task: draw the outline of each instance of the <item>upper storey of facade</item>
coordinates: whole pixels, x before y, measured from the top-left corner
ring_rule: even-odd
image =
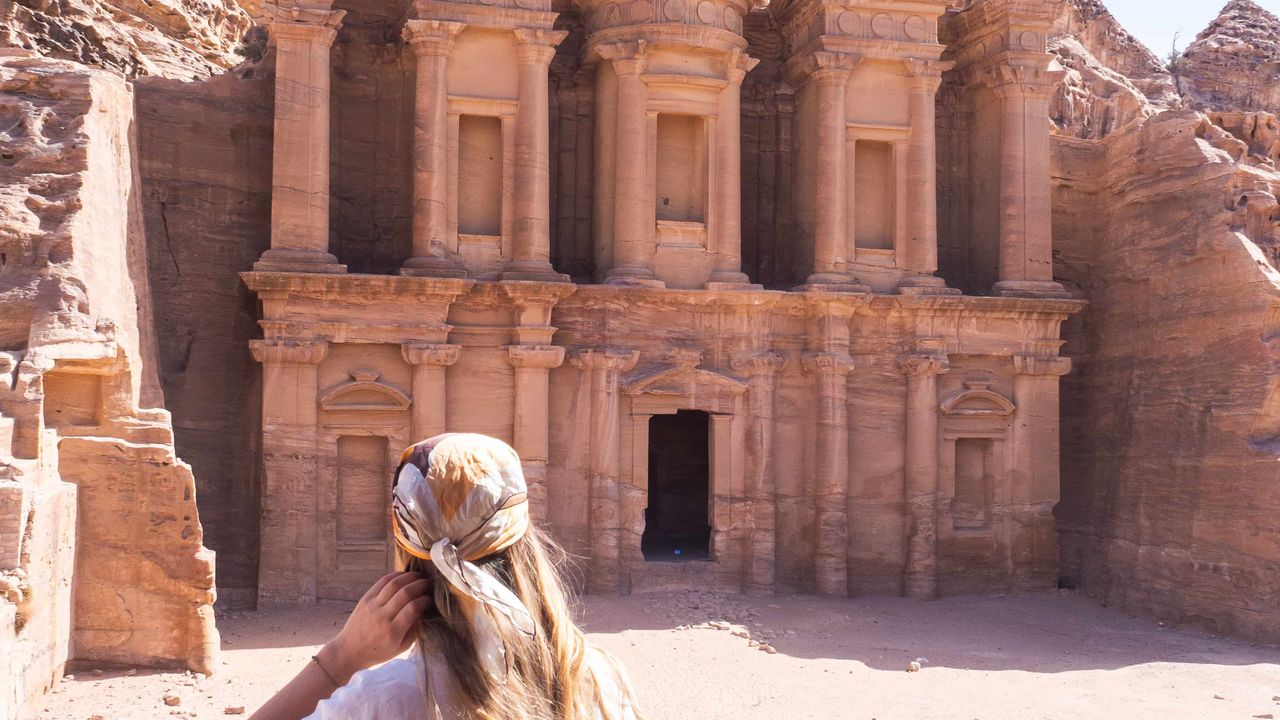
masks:
[[[409,121],[387,164],[405,169],[390,194],[402,193],[410,220],[387,245],[403,248],[399,273],[434,277],[606,284],[691,290],[813,287],[838,292],[958,294],[938,273],[939,228],[964,290],[983,294],[1058,296],[1051,268],[1048,99],[1055,80],[1044,44],[1058,0],[977,0],[957,9],[953,0],[778,0],[762,8],[747,0],[581,0],[553,7],[551,0],[413,0],[396,25]],[[331,53],[333,43],[368,43],[368,33],[343,35],[344,1],[281,2],[273,7],[276,85],[271,247],[256,265],[258,271],[340,273],[370,267],[350,241],[355,214],[331,207],[334,185],[353,183],[343,156],[331,161],[331,114],[345,101],[330,90],[335,68],[361,53]],[[947,213],[939,219],[940,179]]]

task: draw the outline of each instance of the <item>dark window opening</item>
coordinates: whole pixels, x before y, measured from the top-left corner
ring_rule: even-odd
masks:
[[[649,436],[648,506],[645,513],[645,526],[641,546],[646,560],[682,561],[708,559],[711,532],[709,520],[710,451],[709,434],[710,418],[706,412],[681,410],[677,414],[653,416],[650,421]]]

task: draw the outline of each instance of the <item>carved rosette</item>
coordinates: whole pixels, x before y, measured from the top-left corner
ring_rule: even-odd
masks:
[[[326,358],[329,345],[328,340],[259,339],[250,341],[250,349],[255,360],[265,365],[296,364],[319,364]]]
[[[563,363],[565,356],[565,349],[559,346],[537,345],[511,345],[506,347],[509,362],[516,368],[542,369],[547,370],[558,367]]]
[[[406,363],[415,366],[426,365],[447,367],[457,362],[460,357],[461,346],[449,344],[415,343],[406,343],[401,345],[402,356]]]
[[[936,16],[911,12],[887,12],[878,8],[845,7],[843,3],[812,3],[807,11],[801,11],[785,23],[784,31],[792,46],[801,47],[821,37],[861,40],[883,43],[888,42],[907,44],[937,45],[938,39],[938,22]]]
[[[609,28],[649,25],[692,25],[713,28],[740,35],[743,29],[743,19],[747,10],[747,3],[740,0],[624,0],[620,2],[586,2],[588,31],[592,33]]]

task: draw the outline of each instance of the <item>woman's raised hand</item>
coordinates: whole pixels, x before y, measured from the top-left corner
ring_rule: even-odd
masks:
[[[354,673],[394,658],[414,642],[416,622],[432,604],[431,582],[414,572],[392,572],[380,578],[362,597],[337,636],[322,648],[319,657],[323,667],[341,683],[345,683]]]

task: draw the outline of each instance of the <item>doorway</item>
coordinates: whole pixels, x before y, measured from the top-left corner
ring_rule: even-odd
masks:
[[[710,416],[704,411],[681,410],[673,415],[655,415],[649,421],[648,471],[648,506],[645,512],[645,529],[640,542],[645,560],[658,561],[708,560],[710,537]]]

